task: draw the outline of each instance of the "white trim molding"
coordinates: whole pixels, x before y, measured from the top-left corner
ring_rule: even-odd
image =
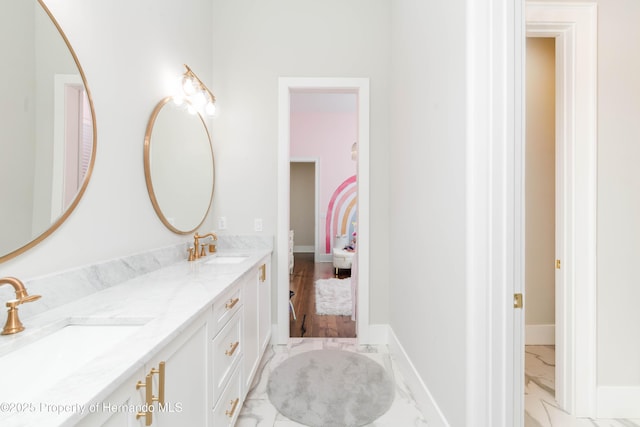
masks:
[[[294,253],[311,253],[315,254],[315,246],[311,245],[294,245],[293,250]]]
[[[553,37],[556,41],[556,93],[557,112],[558,178],[563,196],[561,217],[563,234],[557,256],[562,262],[560,282],[565,285],[556,288],[556,400],[563,409],[577,417],[595,417],[597,405],[596,379],[596,252],[597,136],[597,3],[526,2],[527,37]]]
[[[467,247],[466,256],[467,294],[464,312],[467,318],[467,363],[465,367],[467,378],[466,396],[466,425],[489,427],[519,427],[524,425],[524,333],[523,310],[514,308],[514,293],[523,293],[523,254],[518,248],[523,247],[524,224],[522,199],[524,187],[523,172],[523,104],[524,2],[505,0],[467,0],[467,84],[468,96],[466,114],[467,141],[466,154]]]
[[[390,326],[384,325],[388,327],[388,344],[390,353],[399,370],[406,385],[412,394],[428,425],[448,427],[449,424],[426,385],[418,373],[416,369],[399,340]]]
[[[555,324],[533,324],[525,326],[525,345],[555,345]]]

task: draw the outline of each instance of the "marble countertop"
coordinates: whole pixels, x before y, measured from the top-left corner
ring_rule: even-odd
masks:
[[[205,313],[221,293],[271,253],[269,249],[218,252],[215,256],[248,256],[240,263],[211,264],[212,255],[192,262],[183,261],[135,278],[46,312],[24,321],[26,330],[14,335],[0,336],[0,376],[2,383],[0,394],[0,425],[5,426],[72,426],[89,413],[90,405],[102,402],[125,381],[139,370],[159,351],[175,338],[196,319]],[[140,328],[64,378],[50,388],[46,388],[36,380],[26,387],[21,380],[15,392],[10,391],[12,387],[7,381],[8,370],[46,370],[48,366],[35,366],[32,360],[20,360],[20,366],[5,366],[3,359],[12,353],[58,330],[71,321],[75,323],[120,325],[143,324]],[[20,388],[29,394],[21,394]]]

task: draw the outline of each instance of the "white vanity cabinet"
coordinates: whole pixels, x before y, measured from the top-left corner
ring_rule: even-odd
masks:
[[[243,289],[246,281],[242,278],[237,281],[219,298],[213,303],[213,320],[214,328],[212,328],[209,361],[211,365],[210,388],[210,407],[213,411],[213,419],[210,425],[217,426],[234,425],[241,403],[240,393],[233,390],[233,385],[237,378],[239,370],[245,350],[245,343],[242,335],[243,321],[243,315],[245,308],[245,299]],[[227,400],[233,401],[235,405],[224,405]],[[219,410],[223,406],[235,406],[227,409]]]
[[[207,426],[208,409],[207,398],[207,390],[209,371],[209,366],[207,362],[208,328],[210,313],[205,314],[180,333],[178,337],[162,350],[145,365],[146,375],[151,374],[153,393],[152,403],[154,407],[153,421],[151,425],[159,427],[192,426]]]
[[[215,297],[210,306],[197,317],[182,325],[176,325],[172,340],[149,358],[147,362],[105,399],[98,403],[105,409],[87,415],[76,425],[84,427],[138,427],[149,426],[166,427],[187,426],[210,427],[231,427],[235,424],[271,334],[271,301],[270,254],[244,273]],[[156,320],[163,322],[162,316]]]
[[[110,427],[114,427],[145,426],[145,419],[140,420],[136,418],[138,408],[143,409],[145,395],[144,389],[136,387],[139,381],[144,382],[145,375],[144,371],[140,369],[126,381],[114,392],[106,399],[99,402],[92,403],[87,410],[90,413],[82,419],[76,426],[81,427],[93,427],[97,426]]]
[[[262,356],[271,336],[271,293],[270,270],[270,257],[261,260],[257,268],[252,272],[245,285],[244,289],[246,298],[244,338],[245,342],[245,356],[243,370],[243,398],[248,393]]]
[[[241,297],[241,307],[214,341],[212,348],[213,355],[217,355],[213,362],[214,396],[213,427],[233,426],[237,418],[255,375],[263,353],[270,339],[271,323],[271,290],[269,277],[270,271],[270,257],[265,257],[259,263],[240,278],[237,283],[240,287]],[[232,356],[222,357],[222,351],[228,351],[232,348],[236,335],[236,322],[241,323],[239,348],[241,353],[237,360],[237,366]],[[217,338],[228,335],[234,338],[224,339]]]
[[[180,335],[159,352],[139,370],[127,380],[110,396],[92,406],[95,410],[79,422],[76,426],[89,427],[102,426],[106,427],[181,426],[206,426],[209,413],[209,406],[207,402],[208,365],[206,361],[208,340],[207,331],[210,315],[208,310],[206,315],[202,316],[182,331]]]
[[[272,291],[271,282],[271,267],[270,258],[268,257],[263,259],[258,272],[258,298],[259,302],[258,309],[258,329],[259,351],[258,364],[271,338],[271,327],[272,329],[271,310]]]

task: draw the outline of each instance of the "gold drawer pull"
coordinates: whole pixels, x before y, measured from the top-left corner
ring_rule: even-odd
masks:
[[[148,410],[143,412],[137,412],[136,419],[140,419],[141,417],[145,417],[145,426],[152,426],[152,421],[153,411],[149,409],[153,402],[154,398],[152,392],[152,378],[151,374],[147,374],[145,378],[145,382],[138,381],[136,385],[136,390],[139,390],[141,388],[145,388],[145,399],[146,405]]]
[[[234,414],[236,409],[239,402],[239,398],[235,398],[237,399],[230,401],[231,406],[232,405],[230,410],[225,411],[225,415],[226,415],[230,418],[232,418]]]
[[[231,299],[225,304],[225,308],[228,310],[232,308],[239,302],[239,298],[233,298],[235,299]]]
[[[158,388],[158,397],[153,398],[154,401],[158,401],[161,405],[165,405],[165,366],[166,364],[163,360],[159,365],[158,369],[152,368],[149,375],[157,374],[159,375]]]
[[[239,344],[239,341],[236,342],[231,344],[229,349],[225,351],[225,355],[230,356],[232,356],[236,350]]]
[[[260,282],[265,282],[266,280],[266,264],[262,264],[260,267],[259,272],[260,270],[259,278]]]

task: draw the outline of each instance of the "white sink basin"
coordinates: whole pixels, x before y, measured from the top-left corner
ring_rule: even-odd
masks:
[[[237,264],[243,262],[249,257],[245,255],[226,255],[222,256],[214,255],[210,260],[206,261],[206,264]]]
[[[54,385],[54,384],[103,354],[108,349],[137,331],[144,325],[140,322],[130,322],[126,324],[116,324],[108,319],[104,324],[83,324],[75,323],[70,319],[58,329],[36,340],[0,357],[0,377],[4,386],[0,388],[0,402],[29,402],[32,397]]]

